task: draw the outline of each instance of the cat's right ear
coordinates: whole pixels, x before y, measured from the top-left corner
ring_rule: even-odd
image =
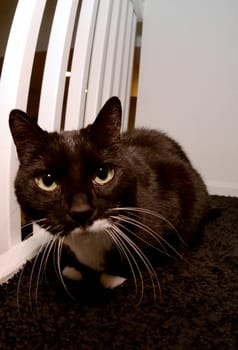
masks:
[[[38,152],[42,146],[45,142],[45,138],[48,133],[40,128],[34,120],[28,115],[24,112],[17,109],[15,109],[10,112],[9,121],[9,125],[10,129],[14,142],[16,146],[18,157],[22,162],[26,155]]]
[[[121,120],[122,112],[121,103],[118,97],[113,96],[104,104],[97,116],[95,121],[91,126],[91,132],[92,138],[96,144],[102,147],[110,147],[113,143],[117,143],[120,139]]]

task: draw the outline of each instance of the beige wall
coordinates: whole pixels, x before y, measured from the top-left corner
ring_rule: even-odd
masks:
[[[145,0],[140,73],[136,125],[163,129],[178,140],[187,151],[194,164],[201,172],[208,186],[211,193],[238,195],[238,0]]]

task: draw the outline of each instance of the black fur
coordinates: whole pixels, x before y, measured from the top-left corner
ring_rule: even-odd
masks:
[[[139,213],[139,219],[143,226],[139,228],[133,223],[124,223],[124,232],[143,251],[149,256],[157,252],[152,246],[161,248],[156,237],[142,227],[149,227],[150,231],[161,236],[166,240],[171,237],[175,238],[177,244],[176,249],[183,242],[188,244],[197,234],[208,210],[208,193],[201,177],[191,164],[188,158],[180,146],[163,133],[154,130],[138,129],[120,135],[121,115],[121,108],[120,101],[114,96],[104,106],[93,124],[78,131],[67,131],[59,133],[49,133],[43,130],[27,115],[23,111],[13,110],[10,115],[10,127],[17,150],[20,164],[15,183],[15,190],[17,198],[26,216],[32,220],[46,219],[43,225],[53,234],[69,235],[71,231],[80,226],[85,228],[99,218],[108,218],[111,214],[110,209],[120,207],[143,208],[154,213],[144,212]],[[113,179],[103,186],[95,184],[93,180],[98,168],[105,163],[115,170]],[[51,174],[58,186],[54,191],[43,191],[36,183],[36,179],[46,174]],[[134,219],[138,217],[133,211],[127,213],[128,218]]]

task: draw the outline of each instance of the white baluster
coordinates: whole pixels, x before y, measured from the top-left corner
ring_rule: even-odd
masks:
[[[84,116],[85,101],[87,93],[87,89],[88,77],[93,40],[98,4],[98,0],[84,0],[81,7],[79,20],[76,37],[73,57],[72,62],[68,94],[65,122],[65,129],[68,130],[81,128],[83,126]]]
[[[101,101],[103,82],[104,78],[105,64],[106,53],[107,49],[109,34],[112,7],[113,1],[111,0],[100,0],[96,26],[94,38],[93,45],[90,68],[88,85],[88,89],[85,112],[85,125],[91,123],[95,118],[97,113],[101,106]]]
[[[78,0],[58,0],[56,8],[49,42],[46,59],[42,85],[38,118],[38,122],[41,127],[51,131],[60,129],[62,108],[65,83],[65,76],[73,30],[76,12],[78,4]]]

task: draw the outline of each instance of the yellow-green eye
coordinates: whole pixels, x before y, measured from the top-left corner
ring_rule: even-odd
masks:
[[[108,164],[104,164],[99,167],[95,173],[95,175],[93,179],[93,182],[98,185],[104,185],[108,183],[113,179],[114,175],[114,169],[110,166]]]
[[[50,192],[56,190],[58,186],[54,179],[54,178],[50,173],[46,173],[48,174],[45,174],[36,178],[35,177],[35,181],[38,187],[45,191],[49,191]]]

